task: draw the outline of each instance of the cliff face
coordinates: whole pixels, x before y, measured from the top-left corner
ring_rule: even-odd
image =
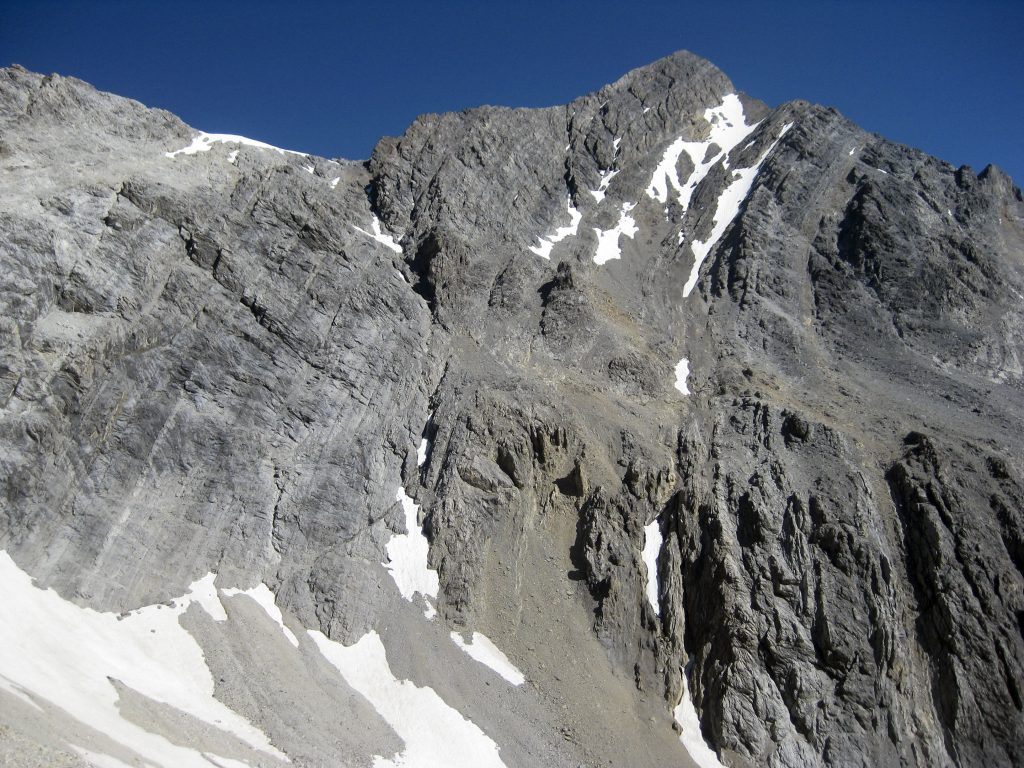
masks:
[[[281,681],[284,655],[262,663],[239,650],[262,631],[237,596],[221,629],[195,606],[180,620],[202,646],[220,699],[249,718],[296,764],[366,764],[412,743],[357,684],[318,657],[308,629],[348,648],[380,635],[396,676],[431,688],[490,738],[505,765],[687,764],[670,711],[692,700],[700,733],[677,710],[687,750],[704,739],[726,766],[1014,765],[1024,760],[1024,393],[1024,202],[1009,178],[991,166],[978,175],[865,133],[833,110],[798,102],[772,109],[735,91],[713,65],[681,52],[563,107],[540,110],[482,109],[419,118],[402,137],[382,140],[367,163],[327,160],[200,135],[170,115],[94,91],[82,82],[7,69],[0,76],[0,460],[3,488],[0,545],[21,569],[80,606],[120,612],[178,597],[210,571],[221,588],[266,584],[299,639],[302,670]],[[115,754],[54,718],[28,714],[7,681],[7,737],[28,765],[29,747]],[[449,629],[491,637],[529,682],[496,690],[446,637]],[[439,588],[430,600],[402,586],[393,543],[422,525]],[[338,730],[339,711],[371,736]],[[289,717],[281,690],[309,714]]]

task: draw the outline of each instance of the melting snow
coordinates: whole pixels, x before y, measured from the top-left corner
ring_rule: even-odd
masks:
[[[794,123],[787,123],[781,130],[778,136],[752,167],[733,171],[733,180],[722,192],[718,200],[714,216],[712,231],[706,241],[693,240],[691,244],[695,259],[691,272],[684,286],[683,293],[684,297],[689,296],[697,282],[701,265],[739,211],[741,205],[748,195],[762,164]]]
[[[228,158],[229,163],[236,164],[239,153],[239,150],[234,150],[229,153]]]
[[[330,180],[329,184],[332,189],[336,188],[340,180],[340,176],[334,178]]]
[[[371,222],[371,226],[372,232],[369,232],[357,226],[353,225],[353,229],[371,238],[384,245],[393,251],[400,254],[402,253],[402,247],[395,241],[391,235],[383,232],[380,220],[375,214]]]
[[[709,138],[704,141],[687,141],[682,138],[676,139],[666,150],[652,177],[647,193],[651,198],[662,203],[668,203],[670,185],[675,190],[678,201],[685,212],[688,208],[693,192],[714,165],[724,158],[744,138],[751,133],[758,124],[747,125],[741,102],[737,94],[727,94],[719,106],[706,109],[703,117],[711,126]],[[685,183],[680,181],[677,174],[677,165],[682,152],[687,152],[695,168]],[[710,157],[706,158],[709,148],[715,144],[720,150]]]
[[[539,238],[539,245],[528,247],[532,252],[545,259],[550,259],[550,254],[554,245],[567,237],[576,235],[578,226],[582,218],[582,214],[572,205],[571,197],[567,196],[567,210],[570,216],[570,224],[556,229],[554,233],[546,238]]]
[[[165,156],[173,159],[179,155],[194,155],[200,152],[208,152],[214,143],[236,143],[275,151],[282,154],[290,154],[304,156],[309,156],[305,153],[283,149],[258,141],[241,136],[226,134],[212,134],[200,132],[187,147],[171,152],[166,152]]]
[[[390,573],[403,597],[408,601],[412,601],[417,592],[425,598],[437,598],[439,584],[437,572],[428,567],[429,543],[417,519],[419,506],[406,494],[404,488],[399,487],[396,498],[402,505],[407,533],[394,535],[385,546],[389,561],[383,565]],[[431,619],[437,612],[428,599],[425,614]]]
[[[274,595],[265,584],[261,583],[251,589],[245,590],[234,588],[220,590],[224,595],[229,597],[241,594],[249,597],[259,604],[272,620],[277,623],[287,638],[295,647],[299,646],[298,640],[294,634],[283,622],[283,616],[275,601]]]
[[[315,171],[315,167],[311,164],[309,165],[303,165],[303,169],[309,173],[313,175]]]
[[[621,251],[619,245],[619,236],[625,236],[632,239],[638,230],[634,219],[627,214],[635,207],[636,203],[623,203],[620,219],[616,227],[609,230],[594,229],[598,239],[598,244],[594,259],[595,263],[601,265],[613,259],[621,259]]]
[[[662,545],[662,537],[658,521],[656,519],[644,527],[645,538],[642,553],[642,559],[645,565],[647,573],[646,596],[656,615],[660,615],[659,602],[659,587],[657,561]]]
[[[690,391],[687,385],[687,378],[689,374],[689,363],[687,358],[682,358],[677,364],[675,368],[675,388],[684,395],[689,395]]]
[[[849,150],[849,156],[853,156],[855,154],[856,148],[857,147],[854,147]]]
[[[58,706],[83,723],[110,737],[152,764],[174,768],[184,767],[209,768],[210,760],[201,752],[177,745],[123,718],[118,707],[119,695],[111,679],[157,701],[162,702],[240,738],[255,749],[287,761],[258,728],[214,698],[214,683],[199,644],[179,623],[179,617],[195,602],[216,617],[223,614],[213,584],[213,573],[193,584],[188,594],[167,605],[149,605],[120,618],[115,613],[102,613],[64,601],[55,591],[36,588],[27,574],[20,570],[6,552],[0,551],[0,587],[4,596],[0,603],[0,675],[6,689],[13,687]]]
[[[474,632],[470,643],[466,643],[462,636],[456,632],[451,632],[451,639],[472,658],[488,667],[514,686],[522,685],[525,681],[525,677],[520,671],[494,643],[484,635],[478,632]]]
[[[398,680],[391,671],[384,646],[377,632],[371,631],[351,646],[345,646],[329,639],[319,631],[310,630],[309,634],[316,643],[322,655],[335,666],[350,686],[367,699],[381,716],[405,743],[405,750],[392,759],[374,757],[374,768],[472,768],[503,767],[496,744],[474,724],[449,705],[430,687],[419,687],[407,680]]]
[[[680,739],[690,756],[700,768],[724,768],[716,754],[703,739],[698,716],[689,695],[685,673],[682,678],[683,688],[680,700],[673,713],[675,721],[679,724],[681,730]]]

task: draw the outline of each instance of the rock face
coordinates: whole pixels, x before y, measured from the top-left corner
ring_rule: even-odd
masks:
[[[833,110],[796,101],[775,109],[742,95],[708,62],[680,52],[564,107],[536,110],[487,108],[419,118],[402,137],[382,139],[368,163],[331,160],[205,137],[170,116],[64,78],[0,70],[0,545],[22,569],[78,606],[120,612],[171,599],[211,571],[221,588],[267,584],[290,625],[350,646],[377,631],[403,678],[433,687],[496,743],[505,765],[686,765],[689,758],[671,726],[671,709],[692,700],[704,739],[725,766],[992,766],[1024,763],[1024,202],[1010,179],[993,166],[976,175],[862,131]],[[326,702],[289,721],[271,690],[288,684],[238,652],[215,693],[262,728],[296,765],[364,764],[405,744],[349,679],[333,681],[305,638],[306,672],[292,694]],[[387,542],[406,531],[397,488],[415,499],[439,585],[432,621],[387,576]],[[487,632],[530,681],[495,698],[450,647],[440,648],[447,630]],[[0,716],[26,766],[45,750],[104,752],[51,717]],[[380,734],[373,743],[338,730],[332,706]],[[208,644],[214,630],[195,607],[181,621]],[[641,556],[653,524],[662,536],[654,574]],[[680,359],[687,361],[685,386],[673,386]],[[656,580],[657,607],[645,597],[648,579]]]

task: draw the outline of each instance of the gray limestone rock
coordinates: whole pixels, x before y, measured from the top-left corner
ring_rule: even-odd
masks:
[[[726,766],[992,766],[1024,761],[1024,394],[1024,201],[1010,179],[992,166],[977,175],[864,132],[833,110],[797,101],[774,108],[740,95],[747,132],[734,146],[720,147],[729,80],[705,60],[680,52],[562,107],[537,110],[486,108],[422,117],[359,164],[218,141],[185,155],[196,134],[175,118],[66,78],[0,70],[0,546],[40,582],[79,604],[115,612],[169,599],[212,570],[224,585],[267,583],[290,622],[348,644],[378,630],[407,678],[441,691],[497,742],[506,765],[686,765],[669,713],[688,690],[707,742]],[[325,737],[317,714],[331,706],[371,721],[385,752],[400,745],[357,695],[319,683],[311,645],[263,677],[239,638],[192,620],[225,684],[219,695],[260,720],[299,765],[354,751],[369,765],[367,740]],[[381,567],[391,535],[405,533],[397,488],[415,498],[440,584],[435,622],[424,623]],[[473,672],[437,673],[447,629],[486,631],[525,672],[529,686],[502,699]],[[298,719],[273,707],[287,676],[308,713],[310,740],[287,735]],[[0,721],[22,743],[59,751],[59,732]],[[126,690],[125,703],[171,731],[175,718]],[[645,527],[655,522],[663,537],[654,574],[644,564]],[[672,385],[679,360],[688,360],[687,394]],[[658,611],[646,602],[645,584],[657,578]],[[607,241],[618,258],[594,260]]]

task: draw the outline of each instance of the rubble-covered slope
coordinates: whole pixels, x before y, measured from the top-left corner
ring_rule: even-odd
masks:
[[[100,765],[171,759],[132,728],[194,752],[259,764],[429,764],[580,765],[685,765],[692,758],[734,766],[1012,765],[1024,759],[1022,586],[1024,205],[1012,181],[992,166],[978,176],[863,132],[833,110],[798,102],[772,109],[741,94],[710,63],[681,52],[563,107],[539,110],[485,109],[419,118],[401,137],[382,140],[367,163],[325,160],[193,131],[175,118],[67,79],[5,69],[0,78],[0,464],[4,486],[0,536],[12,585],[26,572],[81,611],[120,613],[175,600],[181,646],[198,645],[206,671],[190,699],[106,672],[97,685],[129,727],[118,740],[37,680],[0,669],[0,742],[25,765],[41,750]],[[222,705],[256,732],[197,721]],[[41,630],[27,619],[11,618],[7,647]],[[443,738],[423,741],[417,718],[435,723]]]

